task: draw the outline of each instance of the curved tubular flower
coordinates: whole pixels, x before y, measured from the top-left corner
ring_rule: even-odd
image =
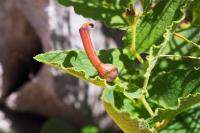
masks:
[[[93,27],[95,26],[91,23],[84,23],[80,28],[79,30],[80,34],[84,47],[84,48],[89,59],[92,64],[97,70],[100,76],[101,77],[105,79],[106,79],[106,81],[110,82],[116,79],[118,75],[118,70],[116,66],[112,64],[106,64],[102,63],[100,59],[96,56],[94,49],[89,33],[89,27]]]

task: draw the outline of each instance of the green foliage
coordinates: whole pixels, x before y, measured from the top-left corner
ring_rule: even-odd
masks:
[[[191,69],[183,69],[179,70],[174,70],[171,72],[165,72],[161,73],[154,79],[155,81],[151,83],[152,87],[150,91],[149,92],[152,99],[155,102],[159,105],[166,108],[173,107],[178,105],[178,98],[182,98],[187,96],[191,94],[195,94],[200,93],[200,68],[199,70]],[[189,103],[195,102],[199,102],[194,100]]]
[[[187,56],[188,55],[198,57],[200,56],[199,49],[198,49],[191,44],[188,44],[190,43],[183,41],[185,40],[181,40],[181,39],[176,37],[172,37],[172,38],[167,45],[163,52],[163,54],[171,54],[180,55],[184,56],[183,55]],[[179,29],[179,27],[176,31],[176,32],[189,39],[193,41],[193,42],[200,43],[200,39],[199,36],[200,32],[199,27],[193,26],[194,27],[190,27],[186,29]]]
[[[178,99],[179,101],[178,106],[176,106],[172,108],[159,109],[156,111],[158,111],[156,115],[152,120],[155,122],[163,120],[167,120],[167,121],[172,119],[173,118],[178,114],[181,112],[182,112],[187,109],[193,105],[197,104],[198,102],[199,104],[200,99],[200,95],[199,93],[197,94],[192,95],[192,94],[187,96],[187,97],[180,98]]]
[[[99,76],[97,71],[90,62],[85,52],[76,50],[58,51],[53,51],[38,55],[33,58],[38,61],[54,67],[76,77],[104,88],[101,99],[105,107],[106,111],[116,124],[126,133],[157,132],[160,128],[162,133],[175,131],[184,132],[188,131],[179,118],[185,117],[185,123],[195,123],[190,126],[195,129],[192,133],[198,130],[198,120],[191,121],[192,117],[183,114],[194,114],[198,115],[198,113],[193,111],[200,106],[193,107],[200,102],[200,49],[189,41],[187,42],[172,35],[174,31],[196,43],[200,43],[200,32],[199,28],[194,26],[199,17],[197,8],[200,2],[197,0],[162,0],[156,2],[152,0],[141,0],[144,11],[142,15],[136,11],[130,6],[135,4],[135,0],[130,1],[128,0],[104,0],[100,1],[94,0],[90,0],[86,2],[83,0],[59,0],[60,3],[66,6],[73,6],[76,12],[84,16],[99,20],[113,28],[127,29],[127,32],[124,37],[125,47],[121,49],[117,48],[113,49],[97,51],[97,55],[103,63],[108,63],[116,65],[119,71],[119,76],[114,82],[108,82]],[[188,6],[192,7],[193,17],[190,21],[192,26],[186,29],[182,29],[178,26],[183,22]],[[144,60],[140,57],[141,52],[147,54]],[[96,128],[88,128],[83,131],[85,132],[90,130],[96,132]],[[134,62],[135,57],[139,60],[141,64]],[[192,107],[192,111],[184,112]],[[126,22],[127,18],[134,21]],[[121,14],[125,12],[124,18]],[[166,126],[168,122],[170,125]]]
[[[48,64],[49,65],[62,70],[74,76],[82,79],[92,83],[101,87],[105,87],[109,84],[103,79],[102,79],[98,76],[98,72],[96,70],[92,65],[88,59],[86,54],[82,51],[68,50],[70,51],[56,51],[48,52],[44,54],[36,55],[38,56],[34,57],[37,61]],[[118,68],[120,72],[119,78],[125,82],[128,82],[131,76],[130,74],[138,73],[136,71],[136,66],[134,66],[134,62],[131,61],[127,56],[122,53],[122,50],[118,49],[111,49],[109,50],[102,50],[97,53],[102,61],[102,62],[106,63],[115,64]]]
[[[147,14],[143,15],[137,25],[136,36],[136,46],[137,52],[141,53],[143,52],[147,52],[147,51],[150,47],[154,45],[158,45],[162,43],[165,39],[163,36],[163,35],[169,27],[172,27],[170,30],[173,30],[173,27],[174,26],[179,22],[183,16],[183,10],[187,4],[188,2],[188,0],[163,0],[157,4],[153,9],[153,10],[148,12]],[[131,40],[135,38],[132,37],[132,33],[131,28],[130,28],[124,38],[124,43],[127,45],[131,45]]]
[[[77,52],[72,50],[70,51],[54,51],[43,54],[38,55],[35,57],[34,57],[37,61],[42,62],[54,67],[62,70],[78,78],[80,78],[87,81],[99,86],[103,87],[106,86],[106,82],[98,77],[97,75],[98,75],[97,71],[96,71],[87,58],[85,53],[81,51]],[[91,77],[96,77],[94,78],[89,78]]]
[[[192,3],[190,8],[192,13],[192,21],[194,24],[195,25],[200,26],[200,14],[199,16],[200,8],[200,0],[194,0],[194,2]]]
[[[108,88],[104,90],[102,97],[103,102],[106,110],[107,112],[110,116],[123,131],[127,133],[140,132],[150,132],[150,129],[148,129],[148,125],[146,121],[142,119],[140,119],[137,117],[145,114],[144,108],[143,110],[140,106],[139,104],[138,106],[136,102],[134,106],[133,97],[131,101],[131,99],[127,97],[120,91],[122,88],[118,86],[113,87],[109,88]],[[136,92],[135,98],[139,98],[139,96]]]
[[[164,55],[169,55],[186,56],[200,57],[200,54],[199,49],[198,49],[192,45],[178,38],[174,37],[173,37],[166,46],[162,53]],[[196,59],[191,59],[185,58],[181,59],[180,57],[178,58],[167,58],[169,59],[164,58],[160,58],[160,59],[157,64],[159,64],[155,67],[153,75],[154,74],[155,75],[161,71],[170,71],[176,69],[180,69],[196,67],[200,66],[200,62]],[[199,35],[200,33],[199,28],[195,27],[190,27],[190,28],[183,30],[178,29],[178,31],[177,32],[182,35],[195,42],[199,43],[200,41]]]
[[[200,111],[200,106],[197,106],[192,108],[188,110],[186,111],[188,112],[184,112],[180,114],[176,117],[175,117],[171,123],[168,124],[170,125],[166,128],[162,130],[161,129],[161,133],[175,133],[173,132],[180,133],[190,133],[188,132],[194,133],[198,133],[200,130],[200,114],[199,109]]]
[[[152,0],[144,0],[143,7],[144,12],[150,10],[150,9],[152,5]]]
[[[44,126],[42,128],[41,133],[77,133],[76,129],[75,128],[71,126],[63,120],[57,118],[53,118],[49,120],[44,124]]]
[[[83,127],[82,131],[80,132],[83,133],[98,133],[99,131],[97,127],[90,125]]]
[[[123,13],[125,8],[129,6],[129,4],[135,4],[136,0],[96,0],[86,0],[88,1],[82,0],[58,0],[59,2],[60,3],[66,6],[73,6],[76,12],[77,13],[83,15],[84,17],[88,17],[92,18],[96,20],[100,20],[105,23],[105,24],[114,28],[123,28],[127,26],[127,25],[123,17],[122,18],[122,13]]]

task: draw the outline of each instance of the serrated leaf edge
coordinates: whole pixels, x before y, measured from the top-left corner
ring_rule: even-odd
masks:
[[[158,116],[160,111],[168,111],[166,110],[170,111],[174,111],[179,109],[184,101],[186,101],[190,98],[193,97],[197,97],[198,98],[199,97],[200,99],[200,93],[195,93],[197,94],[190,94],[184,97],[180,97],[178,98],[178,102],[177,106],[165,108],[157,108],[155,112],[155,115],[154,117],[148,119],[150,120],[150,121],[154,119],[156,115],[157,116]],[[177,114],[176,112],[174,116],[175,116],[187,109],[192,106],[191,104],[191,106],[189,106],[183,110],[182,111],[178,111]],[[193,105],[194,105],[200,103],[200,101],[194,104]],[[161,121],[161,119],[156,120],[159,121]]]
[[[58,50],[54,51],[51,51],[47,52],[37,55],[34,57],[33,58],[39,62],[44,63],[57,69],[60,69],[64,71],[64,72],[69,74],[80,79],[87,81],[103,88],[107,88],[105,87],[109,86],[106,81],[106,80],[101,78],[98,76],[97,76],[93,79],[91,79],[87,73],[83,70],[78,70],[73,67],[69,68],[65,68],[62,64],[63,63],[59,61],[55,62],[52,62],[53,64],[46,62],[43,61],[39,59],[37,59],[37,57],[43,55],[48,54],[54,52],[67,52],[65,51]],[[85,76],[84,77],[77,75],[79,74],[74,74],[74,73],[70,71],[74,71],[80,73],[81,73]],[[103,83],[98,84],[94,81],[100,81]],[[73,51],[77,52],[74,50],[70,50],[68,51]],[[54,64],[56,65],[53,65]]]

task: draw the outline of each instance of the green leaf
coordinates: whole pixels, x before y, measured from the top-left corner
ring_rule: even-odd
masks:
[[[102,99],[104,106],[106,110],[109,115],[120,128],[123,132],[127,133],[131,133],[154,132],[154,130],[149,128],[147,122],[143,119],[141,117],[144,117],[144,109],[142,110],[139,109],[137,103],[133,102],[135,100],[133,99],[131,100],[125,96],[122,92],[118,91],[119,89],[115,88],[118,86],[114,86],[116,87],[108,88],[104,89]],[[141,95],[137,96],[140,97],[140,96]],[[140,116],[141,119],[139,119]]]
[[[150,9],[152,5],[152,1],[154,0],[144,0],[143,8],[144,12],[148,12],[146,11],[150,10]]]
[[[41,133],[77,133],[76,129],[75,128],[71,126],[63,120],[61,119],[53,118],[49,120],[44,124],[44,126],[42,128]]]
[[[178,114],[182,112],[195,104],[200,102],[200,70],[199,68],[200,64],[200,60],[193,60],[189,59],[183,60],[184,59],[178,60],[174,60],[168,59],[164,58],[159,59],[157,64],[153,71],[150,78],[149,89],[151,89],[149,92],[150,97],[149,100],[164,108],[162,108],[157,110],[157,115],[153,119],[153,123],[160,122],[163,120],[169,120],[174,118]],[[163,54],[187,56],[191,55],[197,57],[200,53],[199,49],[198,49],[178,38],[173,38],[166,46],[166,48],[161,51]],[[195,42],[199,42],[199,32],[198,28],[194,28],[186,29],[179,32],[179,33]],[[161,53],[156,55],[160,57]]]
[[[195,87],[195,84],[191,83],[191,82],[195,82],[196,84],[196,89],[198,90],[198,84],[200,81],[200,79],[198,78],[200,74],[198,69],[200,65],[200,60],[184,59],[174,60],[163,57],[159,59],[159,60],[151,75],[151,83],[148,85],[154,89],[150,90],[150,95],[155,98],[154,101],[161,106],[166,107],[168,107],[177,106],[178,98],[186,96],[190,94],[190,92],[191,92],[196,93],[192,91],[194,85]],[[174,37],[166,46],[162,51],[163,56],[164,55],[171,55],[190,56],[199,57],[200,55],[200,49],[195,48],[192,44],[189,44],[178,38]],[[187,38],[195,42],[200,42],[199,35],[199,29],[195,27],[191,27],[191,28],[180,31],[179,34],[181,34]],[[186,79],[190,78],[190,80],[186,82],[184,79],[188,78]],[[182,84],[186,84],[183,87]],[[193,84],[191,87],[189,84]],[[197,70],[193,69],[196,68]],[[182,83],[185,82],[187,83]]]
[[[187,112],[184,112],[180,114],[174,119],[173,120],[173,121],[169,123],[169,126],[168,126],[164,129],[159,132],[162,133],[175,133],[173,132],[180,133],[198,133],[200,130],[200,105],[199,105],[195,107],[194,106],[191,110],[190,108]]]
[[[177,55],[181,58],[174,58],[160,57],[156,66],[151,76],[156,75],[162,71],[171,71],[177,69],[182,69],[187,68],[196,67],[200,66],[200,62],[198,59],[182,58],[181,57],[188,56],[196,57],[200,57],[200,49],[197,48],[193,45],[181,39],[174,36],[172,38],[163,50],[162,53],[162,55]],[[182,30],[179,29],[177,32],[178,33],[192,41],[196,43],[200,43],[200,39],[199,36],[200,32],[198,27],[190,27],[190,28]]]
[[[192,13],[192,21],[194,25],[200,26],[200,13],[199,15],[200,9],[200,0],[194,0],[191,5],[190,8],[190,9]]]
[[[93,19],[102,21],[103,22],[107,25],[112,27],[115,28],[125,28],[127,25],[125,21],[122,16],[122,14],[129,5],[130,4],[135,4],[136,0],[87,0],[87,2],[84,0],[58,0],[59,2],[60,3],[66,6],[73,6],[76,13],[83,15],[85,17],[93,18]]]
[[[43,54],[40,54],[34,57],[34,59],[38,61],[59,69],[60,69],[67,73],[76,77],[87,81],[99,86],[104,87],[106,86],[106,84],[105,80],[101,79],[102,78],[96,77],[97,73],[95,69],[91,64],[87,58],[87,57],[84,52],[77,52],[72,50],[70,51],[55,51],[47,52]],[[95,78],[92,78],[93,77]]]
[[[189,68],[191,69],[176,70],[169,72],[165,72],[161,73],[158,75],[157,76],[151,84],[152,87],[150,91],[149,91],[151,99],[153,100],[153,102],[165,108],[169,108],[178,106],[179,105],[178,100],[179,98],[183,98],[188,96],[189,95],[195,95],[198,93],[200,93],[200,68],[197,69],[193,68]],[[191,102],[196,101],[194,100],[190,102],[193,103]]]
[[[161,48],[157,48],[153,46],[153,47],[150,48],[150,51],[148,56],[147,57],[147,63],[146,61],[147,65],[146,72],[144,74],[144,79],[145,77],[143,85],[143,89],[146,93],[147,95],[148,93],[147,87],[148,85],[150,76],[151,76],[152,71],[154,68],[158,59],[158,57],[157,57],[159,54],[162,48],[161,46]],[[164,47],[164,42],[163,45]]]
[[[138,52],[142,52],[147,49],[154,44],[159,45],[163,40],[163,39],[162,35],[166,32],[166,28],[167,28],[176,22],[177,23],[181,21],[179,20],[182,20],[184,12],[180,10],[183,10],[188,2],[188,0],[162,0],[161,2],[157,4],[153,10],[153,12],[148,14],[143,17],[137,27],[136,42],[136,44]]]
[[[33,58],[40,62],[41,62],[62,70],[67,73],[76,77],[87,81],[104,88],[108,85],[104,79],[102,79],[98,76],[98,72],[96,70],[92,65],[89,60],[85,52],[81,51],[70,50],[68,51],[56,51],[48,52],[43,54],[39,54]],[[127,82],[132,78],[130,77],[136,73],[137,73],[135,64],[130,60],[129,60],[127,56],[122,54],[122,50],[118,49],[111,49],[109,50],[102,50],[98,52],[97,53],[102,61],[104,63],[115,64],[120,72],[119,77],[122,81]]]
[[[190,68],[192,69],[180,70],[175,70],[171,72],[163,73],[157,76],[157,78],[151,85],[152,87],[149,93],[150,93],[150,97],[151,101],[164,108],[159,108],[157,109],[155,117],[152,118],[153,123],[159,122],[163,120],[167,120],[168,121],[174,118],[175,116],[184,111],[190,107],[200,102],[200,69],[194,69]]]
[[[197,94],[189,95],[183,98],[180,98],[178,104],[178,106],[172,108],[162,109],[159,108],[157,111],[156,115],[152,120],[154,123],[159,121],[166,120],[168,121],[169,120],[173,119],[175,116],[184,111],[190,107],[200,102],[200,93]]]
[[[99,129],[97,127],[90,125],[86,126],[84,126],[81,131],[81,133],[99,133]]]
[[[200,49],[198,49],[192,44],[187,42],[182,39],[178,38],[175,36],[172,37],[172,38],[166,46],[167,47],[163,50],[162,54],[181,55],[190,56],[188,55],[192,56],[196,56],[194,57],[200,56]],[[200,32],[199,27],[190,27],[187,29],[177,29],[177,31],[176,32],[181,35],[190,40],[198,44],[199,42],[200,44],[200,37],[199,39]]]
[[[155,6],[153,10],[149,12],[145,15],[140,18],[142,19],[138,22],[137,26],[136,37],[136,49],[138,53],[146,52],[149,48],[155,44],[156,45],[160,45],[162,42],[166,40],[163,35],[168,29],[169,31],[173,30],[177,23],[179,23],[183,18],[185,14],[184,13],[186,7],[189,2],[189,0],[162,0]],[[124,38],[124,42],[126,45],[130,45],[133,38],[131,29],[130,27]]]

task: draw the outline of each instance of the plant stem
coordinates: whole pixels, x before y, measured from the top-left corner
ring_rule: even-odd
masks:
[[[145,63],[144,62],[144,61],[141,56],[137,53],[136,48],[136,30],[138,19],[137,15],[135,18],[134,16],[134,20],[132,24],[131,25],[132,37],[131,46],[130,50],[132,54],[136,57],[141,64]]]
[[[149,78],[149,76],[144,79],[143,88],[144,91],[146,96],[149,96],[147,89]]]
[[[168,57],[174,59],[191,59],[200,60],[200,57],[188,56],[174,55],[159,55],[159,57]]]
[[[142,97],[141,95],[140,99],[147,111],[149,112],[150,116],[154,116],[154,113],[150,106],[143,95]]]
[[[185,41],[194,45],[195,47],[200,48],[200,45],[197,44],[186,38],[179,34],[175,32],[173,32],[173,35]]]
[[[130,50],[132,54],[136,57],[141,64],[145,63],[144,62],[144,61],[141,56],[137,53],[136,48],[136,29],[138,20],[138,16],[135,16],[133,22],[130,24],[131,28],[132,35],[131,46]],[[143,95],[142,97],[141,95],[140,100],[151,116],[155,115],[154,114],[154,113],[150,106]],[[145,88],[146,88],[148,81],[147,79],[145,86]],[[144,2],[143,0],[142,0],[141,1],[142,6]]]
[[[143,58],[136,52],[138,51],[135,51],[131,50],[132,53],[142,65],[144,62]]]
[[[136,40],[135,42],[136,38],[136,29],[138,18],[136,17],[134,17],[134,20],[132,24],[131,25],[132,36],[131,47],[131,51],[135,51],[136,49]]]

